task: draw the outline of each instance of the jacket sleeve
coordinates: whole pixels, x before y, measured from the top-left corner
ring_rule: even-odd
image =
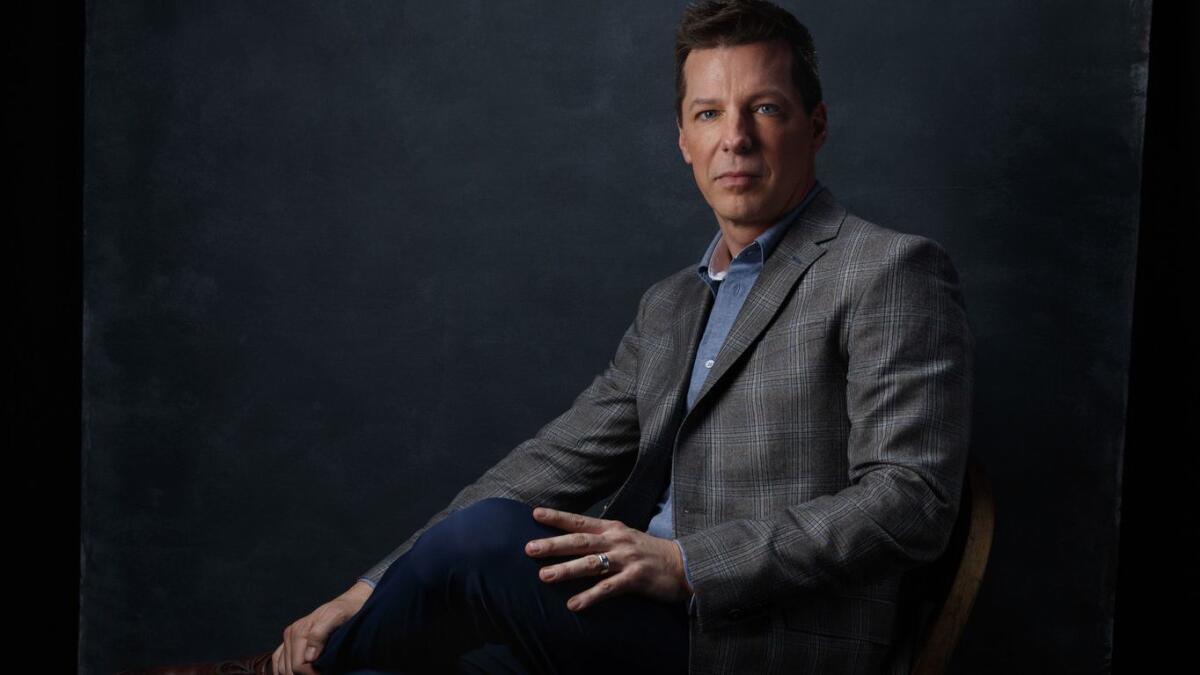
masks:
[[[542,427],[534,436],[517,446],[473,483],[461,490],[453,500],[399,546],[359,578],[374,587],[392,563],[407,552],[425,531],[455,511],[487,498],[505,497],[531,504],[571,511],[582,511],[605,496],[631,471],[637,454],[640,433],[635,395],[642,322],[648,291],[641,299],[635,319],[625,332],[610,363],[574,401],[569,409]]]
[[[968,452],[972,398],[974,339],[970,330],[956,270],[945,251],[933,240],[915,235],[902,235],[859,277],[857,298],[847,312],[845,397],[849,426],[847,449],[850,485],[835,494],[825,495],[761,519],[735,519],[678,539],[686,551],[701,631],[719,629],[805,590],[839,591],[866,584],[935,559],[946,546],[955,521]]]

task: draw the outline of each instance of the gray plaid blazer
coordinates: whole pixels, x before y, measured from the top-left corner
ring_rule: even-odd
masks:
[[[580,513],[610,495],[601,515],[645,530],[669,477],[673,480],[673,517],[698,600],[690,618],[690,673],[906,673],[914,627],[906,599],[910,572],[945,549],[955,518],[968,454],[974,345],[955,268],[945,251],[932,239],[887,229],[852,215],[825,188],[801,214],[766,261],[691,410],[685,410],[690,371],[713,297],[691,264],[648,288],[608,367],[559,415],[458,494],[449,505],[363,576],[375,581],[425,530],[459,508],[496,495]]]

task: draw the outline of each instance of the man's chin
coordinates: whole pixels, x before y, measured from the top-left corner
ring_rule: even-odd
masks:
[[[715,208],[714,212],[722,219],[736,226],[760,225],[765,222],[774,220],[767,209],[755,204],[721,208]]]

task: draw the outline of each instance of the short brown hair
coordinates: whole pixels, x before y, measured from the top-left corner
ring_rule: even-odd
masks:
[[[695,49],[731,46],[782,39],[790,46],[792,54],[792,79],[807,114],[811,115],[816,105],[822,101],[822,92],[818,72],[818,61],[811,35],[808,29],[786,10],[764,0],[702,0],[691,4],[685,10],[678,29],[675,50],[676,113],[678,122],[682,124],[682,105],[686,87],[684,64],[689,53]]]

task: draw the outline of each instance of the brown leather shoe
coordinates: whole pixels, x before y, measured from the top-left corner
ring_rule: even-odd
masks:
[[[273,675],[272,658],[274,651],[246,658],[207,663],[201,663],[159,667],[143,670],[128,670],[120,671],[115,675]]]

